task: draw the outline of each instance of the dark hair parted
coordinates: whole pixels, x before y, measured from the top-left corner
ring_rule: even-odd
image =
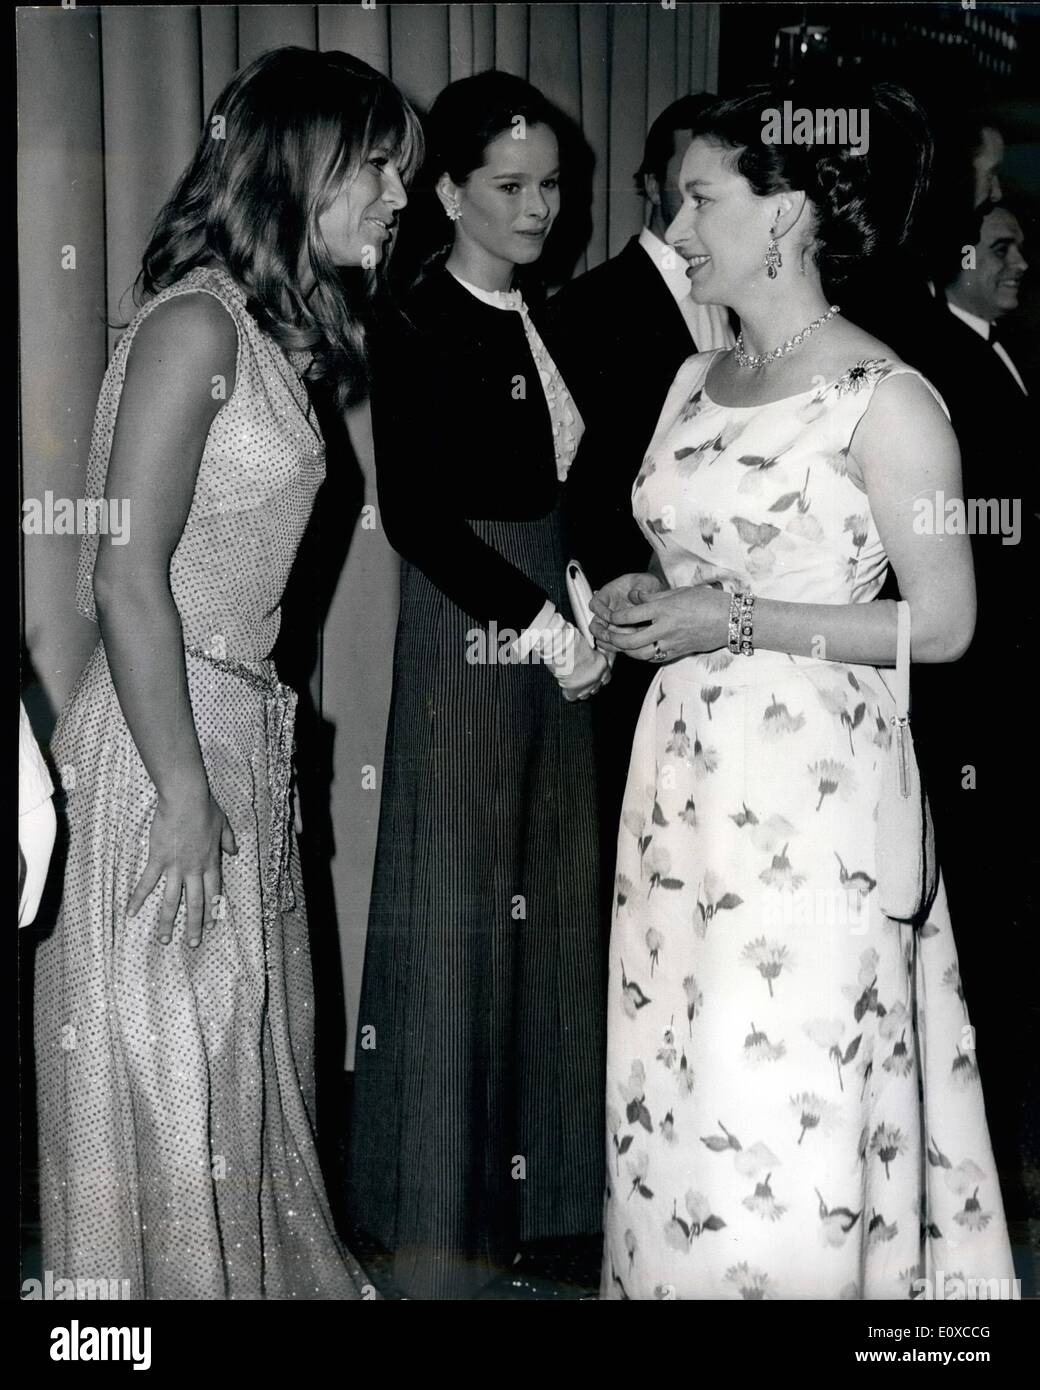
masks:
[[[683,96],[666,107],[652,123],[647,134],[642,161],[634,177],[640,193],[646,195],[645,179],[648,174],[654,176],[659,183],[663,182],[667,166],[675,151],[675,135],[678,131],[692,129],[695,122],[707,108],[719,101],[715,94],[701,93]]]
[[[401,245],[394,269],[396,280],[398,273],[405,289],[438,267],[449,254],[454,241],[453,230],[436,195],[434,186],[446,172],[455,184],[463,186],[473,171],[485,165],[487,146],[503,133],[514,130],[519,118],[525,126],[544,125],[552,130],[560,143],[561,163],[565,159],[566,141],[563,121],[554,106],[530,83],[509,73],[491,69],[451,83],[438,94],[424,122],[426,154],[402,229]]]
[[[268,51],[238,73],[216,99],[194,156],[156,221],[134,290],[152,295],[200,265],[218,263],[245,289],[251,314],[284,350],[310,350],[315,356],[308,376],[329,383],[339,405],[360,398],[369,383],[364,313],[382,278],[379,271],[335,267],[317,224],[345,182],[354,178],[377,146],[395,154],[407,182],[422,157],[422,136],[417,117],[390,81],[363,61],[339,51],[318,52],[293,46]],[[308,294],[301,284],[301,269],[309,264],[316,283]]]
[[[885,82],[862,87],[854,81],[842,81],[836,88],[823,82],[756,87],[737,97],[719,101],[700,114],[692,127],[694,134],[736,152],[733,166],[759,197],[787,190],[804,192],[813,209],[815,241],[812,254],[825,286],[836,286],[869,257],[907,243],[928,186],[932,147],[925,111],[905,89]],[[842,126],[824,119],[813,123],[821,138],[810,144],[762,139],[772,112],[783,112],[788,101],[793,114],[805,109],[815,113],[866,113],[868,138],[862,139],[862,116],[858,144],[836,142]]]

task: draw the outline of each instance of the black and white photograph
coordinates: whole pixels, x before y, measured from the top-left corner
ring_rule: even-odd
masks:
[[[371,4],[16,6],[19,694],[17,978],[19,1302],[43,1305],[49,1360],[180,1364],[149,1342],[163,1302],[681,1301],[810,1304],[890,1303],[836,1324],[829,1363],[993,1361],[1040,1294],[1040,1005],[1036,572],[1040,559],[1040,249],[1040,4],[866,3]],[[753,1323],[731,1309],[724,1335],[754,1344]]]

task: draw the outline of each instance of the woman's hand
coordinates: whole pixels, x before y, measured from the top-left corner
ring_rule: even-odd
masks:
[[[186,938],[188,946],[199,946],[203,929],[213,924],[222,890],[221,853],[237,854],[237,845],[229,820],[207,789],[201,794],[184,794],[171,801],[161,796],[150,828],[148,861],[128,903],[128,917],[135,916],[164,874],[166,880],[158,926],[160,943],[167,944],[171,941],[174,923],[183,894],[187,909]]]
[[[575,629],[572,651],[573,664],[569,673],[562,670],[556,672],[556,678],[565,699],[569,702],[587,699],[610,681],[611,677],[610,663],[606,655],[591,647],[579,630]]]
[[[604,585],[593,594],[591,601],[592,611],[605,622],[609,622],[611,613],[620,606],[641,602],[643,598],[664,591],[668,587],[659,576],[650,572],[624,574]]]
[[[597,646],[605,651],[617,651],[640,660],[657,662],[669,661],[692,654],[719,649],[727,644],[730,595],[708,584],[665,590],[647,595],[637,590],[634,602],[622,602],[610,607],[597,603],[599,595],[594,596],[592,607],[597,616],[591,627]]]

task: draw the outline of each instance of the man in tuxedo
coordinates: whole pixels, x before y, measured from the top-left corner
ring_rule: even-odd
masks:
[[[564,523],[570,557],[580,561],[594,589],[619,575],[645,570],[652,552],[632,518],[631,490],[668,391],[682,362],[695,352],[733,345],[734,337],[726,308],[693,302],[685,262],[663,239],[682,202],[677,180],[696,117],[717,98],[706,94],[681,97],[657,117],[648,133],[636,183],[644,202],[644,227],[617,255],[564,287],[548,304],[546,337],[549,348],[584,420],[585,431],[565,486]],[[622,658],[615,663],[612,682],[592,699],[598,775],[605,925],[609,926],[618,825],[635,724],[654,668]]]
[[[946,319],[938,316],[946,306],[940,294],[936,307],[936,287],[945,288],[959,273],[963,248],[976,242],[980,234],[980,207],[1002,199],[1001,166],[1005,151],[1004,138],[987,113],[976,108],[949,110],[944,103],[935,110],[935,147],[932,174],[911,245],[901,244],[878,252],[853,271],[850,278],[832,290],[847,319],[873,333],[905,361],[926,371]]]
[[[985,201],[976,211],[976,243],[959,251],[954,266],[947,265],[944,288],[937,291],[926,340],[916,364],[933,383],[946,402],[959,443],[968,521],[974,517],[973,501],[995,499],[1004,506],[999,527],[995,508],[977,510],[980,524],[972,539],[978,601],[975,639],[967,656],[953,667],[918,668],[918,674],[968,690],[964,682],[984,681],[1031,656],[1021,616],[1010,614],[1011,597],[1022,584],[1035,587],[1037,491],[1035,481],[1036,437],[1036,396],[1030,392],[1025,359],[1015,362],[1013,318],[1027,265],[1021,224],[1013,211],[1004,204]],[[956,751],[962,744],[957,738],[945,752],[947,772],[941,784],[953,792],[953,773],[959,785],[961,768]]]
[[[937,843],[961,959],[961,977],[978,1037],[979,1062],[986,1082],[994,1144],[1011,1210],[1016,1207],[1016,1168],[1028,1140],[1018,1126],[1030,1080],[1022,1068],[1038,1040],[1030,1037],[1029,1013],[1035,1008],[1035,985],[1028,963],[1034,949],[1037,858],[1035,817],[1027,812],[1040,770],[1033,667],[1037,634],[1034,595],[1040,554],[1036,478],[1036,400],[1022,356],[1016,363],[1010,330],[1026,266],[1021,223],[1009,206],[985,200],[975,211],[975,223],[959,247],[952,236],[948,261],[936,267],[934,310],[915,365],[931,380],[947,404],[960,447],[967,518],[987,519],[972,536],[977,592],[976,632],[970,651],[955,665],[915,665],[912,680],[914,737],[935,820]],[[994,499],[988,509],[971,505]]]

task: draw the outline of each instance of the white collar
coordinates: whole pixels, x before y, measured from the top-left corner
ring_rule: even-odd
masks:
[[[983,339],[988,341],[990,333],[990,325],[986,320],[959,307],[947,297],[946,303],[949,310]]]
[[[687,263],[674,248],[669,246],[648,228],[644,227],[638,237],[639,244],[649,257],[677,302],[681,302],[690,295],[691,283],[686,273]]]
[[[520,310],[525,307],[521,292],[517,289],[506,291],[488,291],[467,281],[448,268],[449,272],[457,282],[479,300],[493,307],[506,310]]]

